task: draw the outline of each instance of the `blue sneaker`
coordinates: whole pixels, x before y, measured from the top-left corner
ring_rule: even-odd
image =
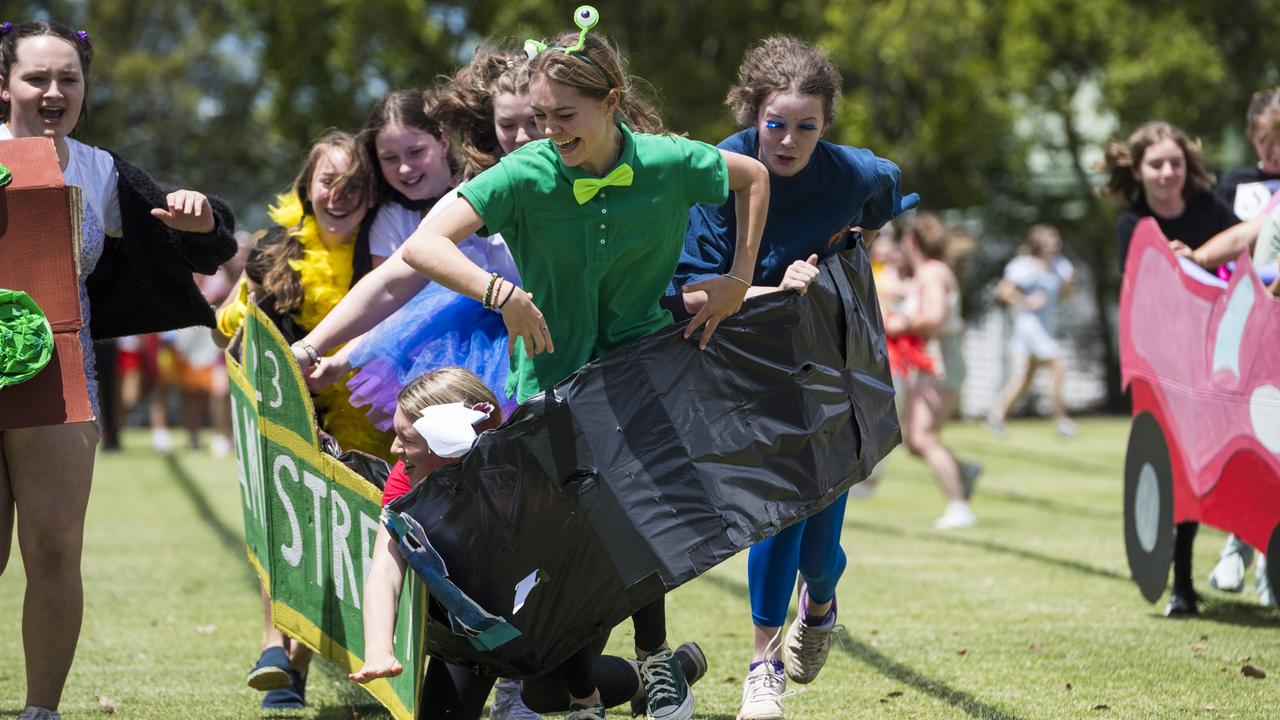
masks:
[[[268,691],[264,694],[261,706],[264,709],[278,710],[283,709],[300,709],[305,707],[306,676],[290,668],[287,672],[291,682],[289,686]]]
[[[272,646],[263,650],[256,664],[249,672],[247,678],[248,687],[261,691],[267,691],[289,687],[292,682],[289,676],[290,665],[286,651],[281,646]]]

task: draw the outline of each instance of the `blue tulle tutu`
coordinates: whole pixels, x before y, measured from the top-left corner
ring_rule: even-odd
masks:
[[[367,334],[350,358],[352,366],[359,369],[347,382],[354,406],[370,405],[366,414],[377,428],[391,428],[398,392],[409,382],[423,373],[449,366],[464,367],[479,376],[489,388],[501,394],[509,374],[506,328],[499,314],[484,309],[481,303],[432,282],[405,305]],[[504,416],[516,407],[513,400],[503,399]]]

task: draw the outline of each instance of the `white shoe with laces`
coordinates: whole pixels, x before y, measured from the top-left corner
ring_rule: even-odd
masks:
[[[817,625],[810,625],[805,612],[808,602],[808,593],[806,585],[801,591],[799,613],[788,628],[782,648],[782,656],[787,678],[799,684],[806,684],[813,681],[827,661],[836,628],[836,607],[834,599],[826,621]]]
[[[737,720],[784,720],[783,710],[781,700],[785,693],[786,677],[779,661],[766,661],[759,664],[749,672],[744,682],[743,695]]]
[[[34,706],[28,706],[18,715],[17,720],[60,720],[60,716],[57,711],[46,708]]]
[[[605,709],[603,705],[587,706],[579,705],[571,702],[570,707],[563,720],[605,720]]]

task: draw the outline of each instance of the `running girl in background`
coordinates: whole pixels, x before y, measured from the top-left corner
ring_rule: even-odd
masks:
[[[957,405],[966,370],[961,346],[965,327],[960,308],[960,287],[954,268],[958,258],[972,247],[972,242],[943,225],[936,216],[920,212],[903,235],[904,256],[913,276],[912,289],[899,312],[886,316],[886,333],[898,335],[919,335],[926,338],[925,351],[929,368],[917,367],[909,375],[904,383],[901,419],[904,444],[911,454],[923,460],[929,467],[947,500],[947,507],[934,525],[941,530],[972,527],[977,521],[969,506],[973,474],[941,440],[942,428]]]
[[[91,339],[160,331],[197,324],[212,325],[212,315],[190,276],[193,270],[210,275],[235,253],[234,220],[225,205],[191,189],[165,194],[145,172],[103,149],[85,145],[70,137],[86,108],[93,47],[88,31],[74,31],[54,21],[0,22],[0,141],[43,137],[52,139],[66,184],[80,188],[83,205],[83,240],[79,260],[79,293],[84,325],[80,336],[93,414],[100,416]],[[0,573],[8,563],[15,522],[27,582],[21,622],[24,639],[27,695],[19,720],[55,720],[78,640],[83,613],[83,591],[80,569],[85,520],[99,431],[94,421],[0,431]]]
[[[218,330],[224,343],[238,330],[248,310],[248,294],[253,292],[260,307],[270,316],[286,338],[294,338],[314,326],[340,301],[355,280],[371,268],[367,232],[372,196],[372,173],[351,134],[331,130],[314,143],[289,192],[280,195],[268,213],[277,226],[261,239],[249,259],[239,287],[218,312]],[[251,687],[266,691],[261,705],[266,709],[305,707],[306,678],[311,656],[310,649],[284,635],[272,625],[270,598],[263,589],[264,624],[260,658],[246,680]],[[320,428],[334,437],[344,450],[354,449],[389,459],[393,434],[376,431],[351,403],[345,385],[338,384],[315,392],[314,399]]]
[[[833,121],[841,86],[840,75],[825,54],[792,38],[778,35],[749,50],[740,68],[739,81],[726,100],[744,130],[723,141],[718,147],[731,158],[757,158],[768,168],[770,192],[767,220],[758,258],[745,271],[741,245],[742,215],[741,197],[699,205],[690,211],[683,252],[671,292],[681,291],[685,308],[690,314],[706,312],[704,284],[717,277],[755,275],[747,297],[788,289],[803,293],[816,276],[818,260],[848,247],[851,228],[862,228],[864,241],[872,241],[878,228],[918,202],[918,196],[898,193],[899,170],[893,163],[863,149],[834,144],[820,139]],[[835,589],[846,563],[839,541],[847,495],[843,495],[826,509],[750,549],[748,571],[755,645],[739,716],[743,720],[781,719],[781,700],[787,676],[799,683],[812,682],[826,661],[836,620]],[[799,615],[782,642],[781,633],[799,570],[802,580]]]
[[[1013,314],[1013,329],[1010,346],[1017,371],[1012,374],[988,414],[987,424],[998,437],[1003,436],[1006,416],[1013,405],[1028,389],[1038,369],[1047,365],[1051,372],[1053,416],[1058,434],[1063,438],[1075,435],[1075,426],[1067,415],[1063,393],[1066,369],[1056,337],[1059,300],[1069,297],[1074,287],[1074,268],[1061,252],[1063,239],[1056,227],[1038,224],[1031,228],[1018,255],[1009,262],[996,289],[997,298],[1010,307]]]
[[[1110,142],[1103,162],[1109,178],[1101,193],[1127,209],[1121,212],[1117,224],[1118,255],[1122,274],[1133,232],[1139,219],[1145,216],[1154,216],[1164,235],[1176,246],[1194,250],[1205,244],[1210,238],[1235,224],[1238,219],[1229,207],[1211,193],[1213,177],[1205,170],[1199,143],[1191,141],[1180,129],[1169,123],[1156,121],[1141,125],[1124,144]],[[1194,590],[1192,575],[1192,554],[1198,523],[1189,522],[1177,524],[1173,560],[1174,580],[1165,616],[1197,615],[1198,594]]]

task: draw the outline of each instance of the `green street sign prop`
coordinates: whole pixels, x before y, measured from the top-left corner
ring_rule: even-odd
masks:
[[[380,491],[321,449],[311,399],[288,345],[267,317],[253,304],[242,330],[240,361],[226,353],[248,558],[271,596],[274,625],[349,673],[362,666],[364,642],[361,610],[364,580],[370,568],[380,513]],[[393,648],[405,671],[399,676],[371,681],[363,686],[399,720],[415,718],[423,664],[419,661],[425,641],[426,591],[412,576],[403,584]]]

